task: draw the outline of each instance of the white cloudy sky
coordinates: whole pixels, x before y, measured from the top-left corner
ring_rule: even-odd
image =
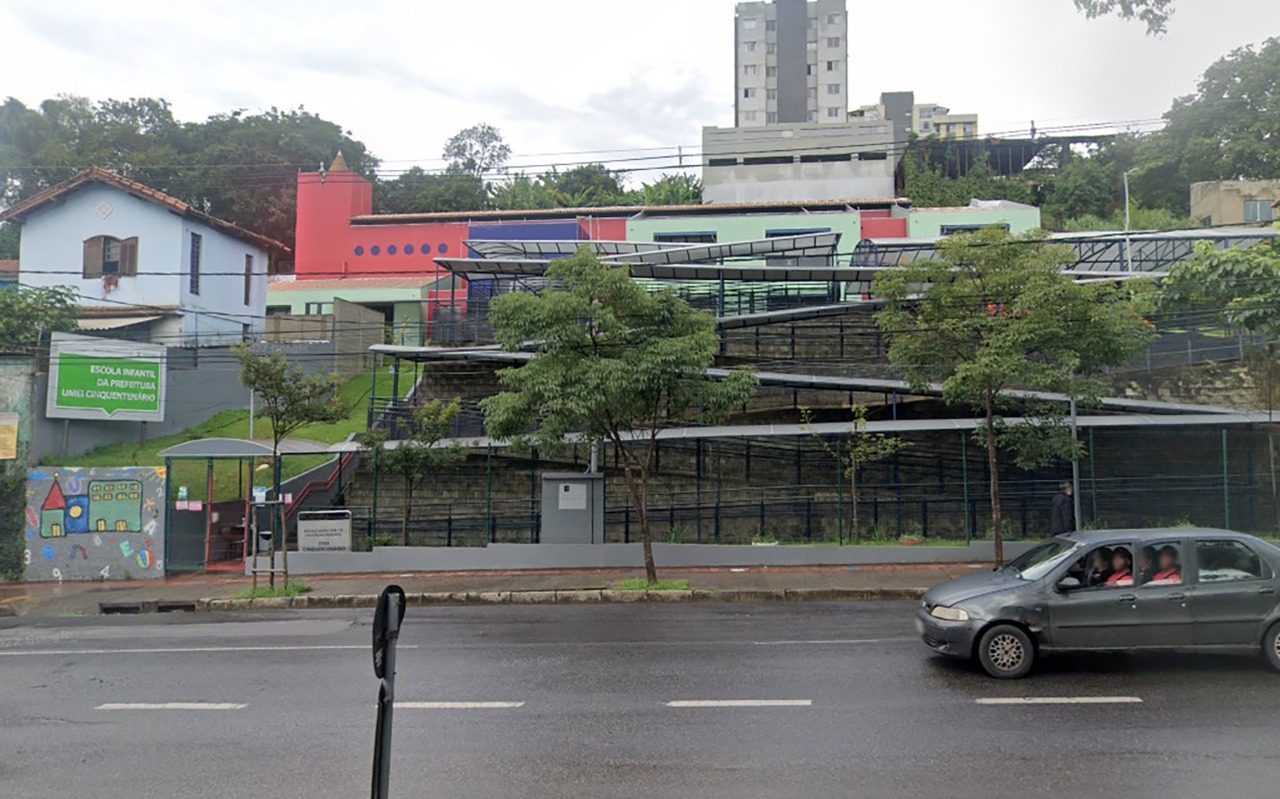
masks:
[[[31,104],[60,92],[105,97],[160,96],[170,100],[181,118],[197,118],[223,110],[302,106],[348,127],[394,170],[415,162],[435,167],[444,139],[463,127],[485,120],[498,126],[513,147],[515,164],[575,159],[542,154],[698,145],[701,125],[732,125],[733,0],[415,0],[218,0],[2,0],[0,14],[5,46],[0,92]],[[1038,127],[1151,120],[1167,109],[1173,97],[1191,92],[1202,69],[1231,49],[1280,33],[1280,4],[1261,0],[1181,0],[1167,36],[1153,40],[1138,23],[1083,19],[1069,0],[851,0],[851,89],[855,104],[873,102],[881,91],[913,89],[920,101],[936,101],[958,112],[979,112],[985,132],[1023,132],[1034,119]]]

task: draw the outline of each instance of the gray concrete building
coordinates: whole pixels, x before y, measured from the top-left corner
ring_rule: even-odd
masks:
[[[1277,220],[1277,210],[1274,206],[1280,198],[1280,180],[1232,180],[1193,183],[1190,188],[1190,216],[1208,226],[1244,224],[1271,222]]]
[[[891,199],[894,195],[894,176],[900,153],[894,146],[894,125],[886,120],[846,120],[842,125],[808,124],[726,128],[708,127],[703,129],[703,196],[706,203],[759,203],[790,201],[854,201]]]
[[[848,111],[848,19],[845,0],[775,0],[771,2],[745,2],[737,4],[735,18],[735,126],[740,127],[757,127],[776,124],[844,124]]]

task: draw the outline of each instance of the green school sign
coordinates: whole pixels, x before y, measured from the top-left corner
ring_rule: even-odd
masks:
[[[55,333],[50,350],[50,377],[46,417],[51,418],[80,419],[104,419],[124,421],[163,421],[165,413],[165,348],[161,346],[138,344]]]

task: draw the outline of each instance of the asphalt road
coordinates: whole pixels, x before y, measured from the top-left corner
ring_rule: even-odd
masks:
[[[994,682],[967,665],[933,657],[913,637],[910,602],[840,605],[631,605],[410,609],[399,652],[392,794],[398,797],[603,797],[620,796],[757,797],[1275,797],[1280,782],[1280,677],[1251,658],[1074,658],[1045,662],[1030,679],[1015,683]],[[377,684],[371,669],[368,611],[269,616],[79,619],[0,631],[0,796],[10,799],[54,797],[352,797],[368,795]],[[1106,704],[988,704],[1026,698],[1109,700]]]

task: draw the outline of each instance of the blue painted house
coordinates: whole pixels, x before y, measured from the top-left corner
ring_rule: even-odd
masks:
[[[19,285],[33,287],[71,286],[78,292],[82,309],[81,329],[103,335],[177,346],[212,346],[238,342],[263,331],[270,260],[287,255],[290,250],[279,242],[206,214],[178,199],[108,171],[93,168],[0,212],[0,221],[22,224]]]

